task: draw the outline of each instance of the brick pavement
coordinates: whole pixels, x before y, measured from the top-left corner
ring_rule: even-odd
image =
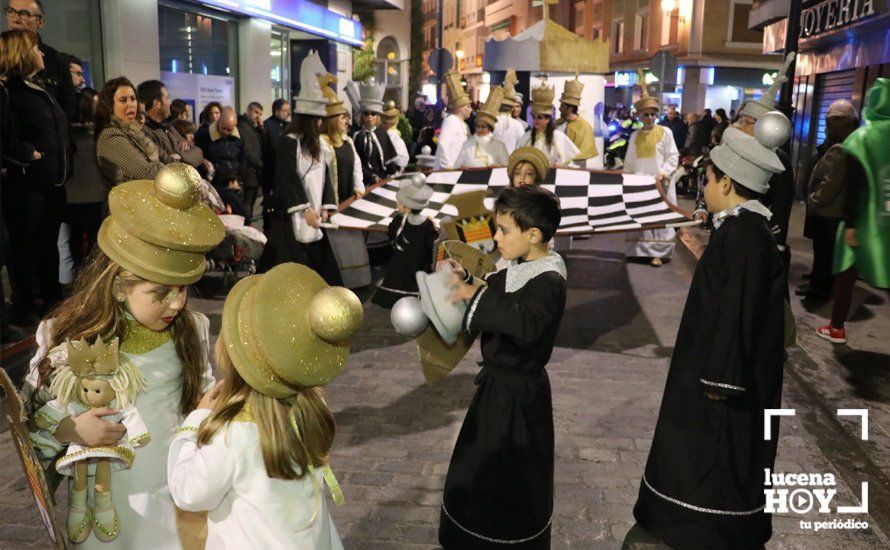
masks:
[[[633,528],[632,510],[655,423],[669,361],[694,262],[687,249],[678,246],[675,260],[659,270],[623,262],[623,235],[582,240],[568,255],[570,298],[549,370],[553,389],[556,438],[556,504],[553,533],[554,549],[655,548],[660,546]],[[364,327],[354,341],[353,352],[344,374],[329,387],[330,399],[339,426],[331,461],[347,500],[344,506],[331,508],[347,549],[435,549],[441,492],[451,450],[473,392],[477,346],[447,379],[432,387],[424,385],[413,343],[390,330],[387,311],[368,305]],[[17,469],[5,467],[0,472],[0,548],[43,548],[34,510]],[[887,546],[888,540],[880,530],[809,533],[799,530],[799,518],[779,516],[774,519],[775,536],[767,548],[865,548]],[[825,471],[827,460],[819,447],[818,429],[797,417],[783,423],[777,470],[793,472]],[[12,465],[11,443],[0,436],[0,464]],[[218,326],[219,300],[198,303]],[[786,381],[786,401],[799,398],[794,379]],[[849,487],[841,480],[838,499],[853,504]],[[791,360],[805,359],[803,351],[794,350]]]

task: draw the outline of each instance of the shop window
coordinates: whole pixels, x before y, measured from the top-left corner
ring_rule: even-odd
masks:
[[[235,76],[232,60],[236,58],[237,46],[237,32],[236,25],[226,20],[163,5],[159,5],[158,11],[160,62],[162,71],[223,76]]]
[[[271,63],[271,83],[273,99],[287,99],[289,87],[288,82],[288,61],[290,57],[288,53],[288,37],[286,33],[272,31],[271,36],[270,49]]]

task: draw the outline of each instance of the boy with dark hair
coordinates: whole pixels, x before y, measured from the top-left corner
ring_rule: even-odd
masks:
[[[785,336],[785,268],[768,222],[772,214],[760,201],[769,190],[770,178],[785,169],[775,151],[790,135],[790,122],[779,113],[770,114],[779,130],[771,133],[769,126],[759,127],[752,138],[734,127],[725,130],[723,144],[711,150],[704,195],[716,227],[696,269],[678,332],[652,445],[633,514],[641,526],[674,548],[762,548],[771,535],[771,516],[765,512],[764,471],[773,469],[777,449],[778,417],[773,417],[765,437],[764,410],[781,407]]]
[[[502,255],[511,265],[489,276],[485,283],[468,278],[462,268],[449,260],[455,271],[453,299],[469,301],[462,327],[468,332],[481,332],[482,369],[476,379],[477,388],[456,443],[446,479],[440,520],[439,541],[446,550],[488,548],[521,543],[523,549],[549,549],[553,502],[554,440],[551,392],[546,366],[551,355],[566,301],[566,267],[561,257],[547,248],[562,218],[557,196],[538,185],[504,189],[495,203],[497,230],[494,238]]]

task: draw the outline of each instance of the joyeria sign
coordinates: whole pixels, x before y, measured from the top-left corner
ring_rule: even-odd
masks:
[[[861,482],[859,505],[840,505],[833,503],[837,493],[837,483],[835,475],[831,473],[776,473],[766,468],[764,474],[765,513],[776,514],[791,513],[803,515],[815,510],[818,514],[868,514],[868,482]],[[845,529],[868,529],[868,522],[850,518],[825,521],[800,520],[800,528],[815,531]],[[772,438],[771,420],[773,416],[795,416],[795,409],[765,409],[764,414],[764,441]],[[837,416],[859,416],[861,420],[861,440],[868,440],[868,411],[864,409],[838,409]]]

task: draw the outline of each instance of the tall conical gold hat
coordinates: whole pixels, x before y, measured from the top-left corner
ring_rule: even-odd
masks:
[[[459,72],[450,72],[445,75],[446,86],[448,90],[449,102],[449,109],[454,110],[471,103],[471,100],[461,83],[461,77]]]
[[[491,86],[485,103],[476,111],[477,121],[485,121],[493,127],[497,124],[497,117],[504,95],[504,90],[499,86]]]
[[[532,111],[533,115],[552,115],[553,104],[555,96],[555,87],[547,85],[547,80],[545,75],[540,86],[532,90]]]
[[[502,103],[507,105],[514,106],[517,102],[517,98],[515,90],[515,86],[518,82],[518,80],[515,69],[507,69],[507,72],[505,78],[502,84],[504,91],[504,97]]]
[[[654,108],[656,111],[660,110],[660,105],[657,99],[649,96],[647,86],[644,75],[642,70],[638,69],[637,68],[638,82],[641,92],[641,98],[634,103],[634,107],[637,112],[639,112],[645,109],[650,109]]]

